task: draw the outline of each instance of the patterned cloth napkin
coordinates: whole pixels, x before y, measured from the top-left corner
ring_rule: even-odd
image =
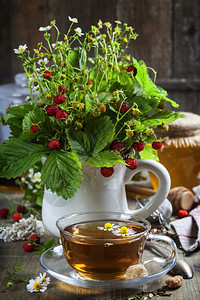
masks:
[[[182,246],[185,251],[190,252],[194,251],[197,247],[200,247],[200,206],[199,204],[196,208],[190,211],[189,216],[181,219],[176,220],[170,223],[171,225],[175,230],[179,238],[180,242]]]

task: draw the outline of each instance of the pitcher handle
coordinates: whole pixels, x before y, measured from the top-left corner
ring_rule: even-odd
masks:
[[[127,212],[125,213],[129,213],[141,217],[146,218],[150,216],[160,205],[166,198],[169,192],[171,182],[169,174],[166,168],[160,163],[156,161],[148,159],[142,159],[144,160],[139,160],[138,163],[137,168],[134,170],[127,169],[125,176],[125,181],[124,183],[126,184],[130,182],[132,177],[137,173],[141,171],[146,170],[150,171],[156,175],[159,181],[159,184],[158,189],[155,194],[155,195],[152,196],[150,201],[143,207],[139,209],[135,210],[131,210],[127,208]]]

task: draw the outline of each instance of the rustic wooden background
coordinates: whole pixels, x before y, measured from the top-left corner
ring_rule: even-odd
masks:
[[[139,36],[133,47],[130,50],[131,54],[138,59],[143,59],[147,65],[152,67],[158,72],[157,79],[157,83],[167,90],[169,95],[180,104],[179,110],[185,111],[189,111],[200,114],[200,66],[199,62],[200,58],[200,0],[103,0],[0,0],[0,39],[1,43],[0,52],[0,84],[12,82],[15,74],[23,71],[21,67],[21,62],[17,60],[16,56],[12,50],[20,45],[26,44],[31,49],[36,47],[38,41],[42,41],[42,33],[37,30],[41,26],[47,26],[51,21],[55,19],[58,26],[63,34],[69,25],[68,16],[77,17],[79,21],[79,25],[83,31],[89,29],[91,24],[96,24],[98,20],[113,22],[118,19],[134,27]]]

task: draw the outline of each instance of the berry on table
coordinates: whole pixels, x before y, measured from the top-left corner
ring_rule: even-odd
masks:
[[[28,242],[24,244],[23,247],[24,251],[28,252],[32,252],[34,249],[35,245],[29,242]]]
[[[142,143],[134,142],[133,145],[133,149],[139,152],[143,150],[144,150],[144,144]]]
[[[31,132],[36,133],[39,131],[39,126],[37,125],[32,125],[30,128]]]
[[[35,242],[37,244],[41,243],[40,242],[40,237],[38,236],[39,235],[33,234],[29,237],[29,239],[31,242]]]
[[[60,142],[57,140],[51,140],[49,143],[49,148],[52,149],[59,149],[60,147]]]
[[[58,113],[59,109],[56,105],[48,105],[46,108],[47,114],[50,116],[54,116],[56,113],[57,111]]]
[[[120,102],[117,107],[117,108],[122,114],[126,113],[129,109],[130,108],[128,103],[124,102]]]
[[[162,147],[162,143],[160,142],[153,142],[152,144],[152,148],[156,150],[160,149]]]
[[[6,218],[9,212],[9,209],[5,208],[1,208],[0,211],[0,217],[2,218]]]
[[[125,163],[126,162],[128,165],[126,167],[132,170],[133,170],[137,168],[137,161],[135,159],[130,158],[126,159]]]
[[[178,216],[179,218],[183,218],[188,216],[188,212],[185,210],[179,210],[178,212]]]
[[[17,206],[17,211],[18,213],[22,213],[23,211],[23,207],[20,205]]]
[[[101,174],[105,177],[110,177],[114,172],[114,168],[112,167],[101,167]]]
[[[21,217],[20,213],[17,213],[13,215],[13,220],[16,222],[20,222],[18,221],[22,218]]]

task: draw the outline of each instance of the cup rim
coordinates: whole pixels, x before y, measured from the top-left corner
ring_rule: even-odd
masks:
[[[58,224],[61,220],[75,216],[82,215],[107,214],[116,214],[129,216],[134,220],[139,221],[139,220],[144,222],[145,223],[146,223],[147,228],[145,228],[145,230],[139,233],[137,233],[129,237],[127,236],[123,236],[120,238],[115,239],[109,238],[102,239],[89,237],[85,236],[76,236],[77,239],[81,239],[93,241],[100,241],[104,240],[108,241],[112,241],[112,240],[116,241],[128,240],[138,238],[138,237],[143,235],[144,236],[150,231],[151,227],[151,225],[149,221],[144,218],[134,215],[130,213],[118,212],[100,211],[97,211],[93,212],[79,212],[67,214],[61,217],[56,220],[56,225],[60,232],[71,238],[72,236],[73,238],[73,234],[70,233],[61,228]],[[78,223],[77,221],[69,225],[74,225]]]

